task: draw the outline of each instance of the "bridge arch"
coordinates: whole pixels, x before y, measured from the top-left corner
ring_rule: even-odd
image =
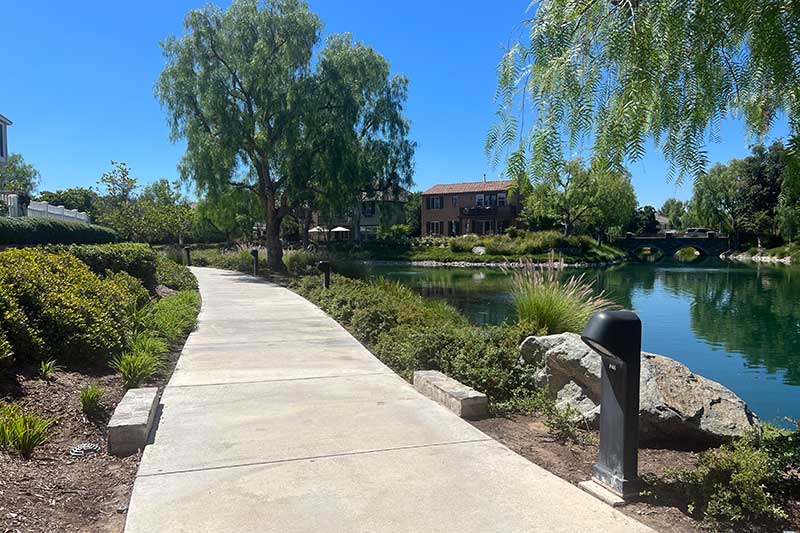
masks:
[[[659,250],[665,258],[673,256],[680,250],[686,248],[692,248],[698,251],[701,256],[718,256],[729,249],[729,243],[727,237],[719,237],[712,233],[705,237],[680,237],[669,234],[665,235],[647,237],[635,236],[629,233],[626,238],[616,242],[615,245],[626,250],[632,255],[636,256],[638,252],[644,248]]]

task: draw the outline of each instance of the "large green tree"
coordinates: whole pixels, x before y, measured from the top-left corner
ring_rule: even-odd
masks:
[[[728,165],[716,164],[705,174],[698,177],[694,183],[692,203],[692,211],[696,222],[701,225],[729,232],[733,240],[734,247],[738,245],[740,232],[742,231],[742,220],[744,213],[744,207],[739,191],[743,185],[744,177],[743,163],[739,160],[732,160]]]
[[[794,240],[800,233],[800,160],[794,158],[787,167],[784,173],[777,211],[778,226],[783,236],[786,240]]]
[[[0,167],[0,190],[13,192],[15,191],[30,194],[37,188],[41,178],[39,171],[33,165],[26,163],[22,155],[17,153],[12,153],[8,158],[7,165]]]
[[[768,149],[761,145],[753,146],[753,154],[743,159],[733,159],[726,165],[717,164],[706,174],[700,176],[695,180],[691,211],[700,224],[717,227],[730,232],[734,240],[734,245],[738,246],[742,232],[755,237],[760,247],[764,236],[778,236],[781,221],[779,210],[782,187],[784,183],[789,161],[786,151],[781,143],[775,142]]]
[[[634,192],[628,174],[617,172],[604,168],[585,167],[583,160],[576,159],[564,163],[559,171],[550,173],[546,178],[536,180],[526,199],[522,216],[528,219],[530,225],[537,226],[551,222],[562,228],[566,235],[572,234],[578,229],[587,231],[625,225],[633,213],[636,203]]]
[[[659,214],[668,218],[672,229],[680,230],[686,227],[685,223],[688,206],[688,202],[681,201],[675,198],[669,198],[664,203],[659,210]]]
[[[407,140],[409,126],[402,113],[407,91],[407,79],[390,75],[388,62],[372,49],[352,42],[350,36],[332,36],[316,57],[314,51],[320,40],[321,22],[302,0],[235,0],[226,11],[211,5],[187,13],[183,37],[170,37],[162,43],[167,64],[158,81],[157,93],[168,114],[174,140],[185,139],[188,145],[180,167],[183,178],[193,179],[202,194],[234,186],[257,197],[264,214],[268,266],[283,271],[280,223],[292,210],[317,203],[323,199],[330,204],[350,202],[355,191],[373,186],[384,187],[410,182],[414,144]]]
[[[91,188],[79,187],[71,187],[73,188],[61,189],[54,191],[43,191],[37,195],[37,201],[45,201],[53,205],[62,205],[68,209],[74,209],[89,214],[92,220],[96,220],[97,212],[97,204],[99,196],[97,192]]]
[[[793,152],[800,148],[800,2],[793,0],[687,0],[653,1],[631,0],[540,0],[531,6],[532,16],[523,22],[522,33],[508,49],[498,68],[498,123],[488,132],[487,149],[497,163],[504,158],[511,176],[541,175],[558,165],[565,152],[591,142],[594,160],[621,167],[626,160],[640,160],[650,139],[658,145],[681,179],[685,174],[700,176],[707,166],[706,140],[720,138],[719,125],[725,117],[742,115],[750,132],[758,136],[766,133],[783,111],[789,118]]]

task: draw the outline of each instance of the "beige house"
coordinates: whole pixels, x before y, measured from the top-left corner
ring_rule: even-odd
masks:
[[[386,227],[405,223],[405,205],[408,200],[409,192],[402,190],[398,193],[382,192],[369,194],[364,193],[347,212],[331,217],[325,217],[316,211],[312,214],[312,226],[319,229],[312,238],[319,240],[373,240],[377,238],[378,230],[382,224]]]
[[[438,235],[451,236],[469,234],[501,234],[509,227],[515,224],[517,215],[518,195],[510,192],[513,184],[512,180],[502,180],[435,185],[422,193],[421,231],[423,236]]]

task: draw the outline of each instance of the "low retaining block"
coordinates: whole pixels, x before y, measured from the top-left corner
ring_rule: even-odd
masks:
[[[156,412],[158,388],[154,387],[129,389],[115,409],[112,417],[108,424],[107,443],[109,453],[120,456],[132,454],[145,447]]]
[[[446,407],[462,418],[475,419],[488,417],[488,403],[486,395],[462,384],[438,371],[415,371],[413,377],[413,385],[419,392]]]

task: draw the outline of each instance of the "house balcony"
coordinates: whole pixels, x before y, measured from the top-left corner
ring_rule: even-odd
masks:
[[[517,217],[517,207],[513,205],[504,205],[506,206],[463,207],[460,211],[461,217],[474,218],[494,218],[511,219]]]

